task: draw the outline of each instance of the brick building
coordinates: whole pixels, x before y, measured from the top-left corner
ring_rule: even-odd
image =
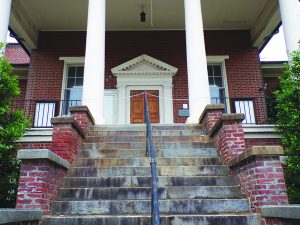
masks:
[[[106,0],[74,1],[64,0],[40,1],[36,0],[20,1],[3,0],[0,4],[0,14],[5,19],[0,21],[0,42],[5,40],[8,25],[17,38],[30,54],[30,60],[27,78],[21,82],[22,94],[19,100],[24,102],[23,106],[26,114],[31,118],[33,127],[20,141],[24,148],[47,148],[67,161],[72,162],[86,133],[92,126],[93,117],[96,125],[125,125],[144,122],[143,92],[148,92],[151,111],[151,121],[158,124],[203,123],[220,153],[224,163],[233,166],[233,174],[240,179],[242,172],[265,162],[251,165],[244,169],[229,162],[253,146],[280,145],[280,135],[275,132],[273,126],[269,125],[264,86],[268,79],[263,77],[258,55],[260,50],[282,22],[288,51],[296,50],[300,29],[296,19],[299,14],[299,1],[269,0],[237,1],[233,0],[223,1],[196,0],[156,1],[148,0],[138,1],[132,0],[120,1]],[[84,133],[73,131],[69,140],[68,133],[61,133],[63,121],[51,120],[52,117],[69,118],[72,114]],[[230,126],[236,123],[240,124],[232,128],[234,143],[224,148],[223,135],[232,135],[226,133]],[[255,212],[260,213],[261,202],[257,203],[256,195],[252,191],[249,195]],[[82,112],[72,113],[72,106],[87,106],[88,110],[84,117],[77,116]],[[31,204],[21,193],[18,205],[21,209]],[[210,120],[215,117],[223,121],[224,129],[218,127],[209,132],[216,124]],[[281,201],[286,203],[286,196],[279,196],[277,201],[270,201],[275,204]],[[48,200],[41,204],[44,211],[49,212]],[[221,117],[222,113],[238,115],[244,114],[245,118],[238,116]],[[31,162],[25,162],[24,170],[34,166]],[[213,114],[215,106],[205,107],[211,105],[224,105]],[[54,190],[62,184],[58,177],[59,182],[54,185]],[[73,124],[72,120],[63,119],[64,123]],[[12,46],[7,46],[7,56]],[[67,128],[75,129],[76,124]],[[61,139],[66,136],[67,141]],[[231,124],[227,121],[236,121]]]

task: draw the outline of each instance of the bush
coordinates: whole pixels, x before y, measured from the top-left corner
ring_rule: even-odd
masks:
[[[18,85],[18,81],[16,76],[12,75],[12,67],[4,57],[2,52],[0,59],[0,207],[14,207],[15,203],[17,188],[18,179],[19,173],[19,168],[20,162],[15,158],[16,152],[16,147],[13,143],[25,133],[26,129],[29,125],[29,121],[25,117],[23,111],[19,110],[11,110],[10,108],[12,100],[20,94],[20,90]],[[0,51],[1,53],[4,45],[0,43]]]
[[[280,78],[280,86],[279,90],[275,92],[276,101],[275,105],[276,109],[276,118],[275,122],[277,130],[282,133],[282,141],[284,145],[285,149],[286,161],[286,183],[287,181],[289,199],[290,203],[300,203],[300,51],[295,51],[290,55],[290,59],[289,64],[286,65],[283,74]]]

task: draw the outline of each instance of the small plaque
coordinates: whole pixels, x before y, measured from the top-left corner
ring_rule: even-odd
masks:
[[[179,116],[186,117],[190,116],[189,115],[189,109],[180,109],[179,112]]]

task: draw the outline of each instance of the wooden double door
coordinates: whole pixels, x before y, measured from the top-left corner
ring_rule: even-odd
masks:
[[[159,97],[159,91],[157,90],[133,90],[129,92],[131,97],[130,100],[130,122],[131,124],[135,124],[144,123],[144,117],[145,113],[144,108],[144,95],[140,93],[142,93],[146,92],[152,95],[148,95],[148,100],[150,112],[151,123],[159,123],[159,100],[158,95]],[[153,95],[155,96],[150,96]]]

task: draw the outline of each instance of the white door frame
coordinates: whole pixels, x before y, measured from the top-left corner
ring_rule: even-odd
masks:
[[[113,74],[117,77],[117,124],[130,124],[130,90],[159,90],[159,106],[160,124],[170,124],[174,123],[173,116],[172,80],[173,76],[177,73],[177,68],[174,67],[156,59],[146,55],[142,55],[138,57],[120,65],[116,67],[111,70]]]

